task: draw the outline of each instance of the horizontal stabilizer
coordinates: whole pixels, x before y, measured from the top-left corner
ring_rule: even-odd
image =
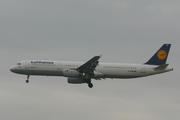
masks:
[[[164,64],[159,66],[155,68],[153,69],[155,70],[162,70],[166,69],[169,64]]]

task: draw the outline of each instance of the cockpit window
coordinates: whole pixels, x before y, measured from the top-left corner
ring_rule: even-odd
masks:
[[[17,65],[21,65],[21,63],[17,63]]]

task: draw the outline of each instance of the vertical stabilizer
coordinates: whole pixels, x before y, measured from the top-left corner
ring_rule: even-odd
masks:
[[[148,61],[144,64],[155,65],[161,65],[165,64],[168,57],[169,52],[171,45],[172,44],[164,44],[153,56],[148,60],[150,61]]]

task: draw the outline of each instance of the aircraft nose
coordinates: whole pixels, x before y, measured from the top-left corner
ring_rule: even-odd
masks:
[[[11,72],[15,72],[16,69],[15,66],[11,67],[10,70]]]

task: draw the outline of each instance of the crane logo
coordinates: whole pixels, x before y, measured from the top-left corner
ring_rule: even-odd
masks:
[[[164,50],[159,50],[157,54],[158,59],[163,60],[167,58],[167,52]]]

